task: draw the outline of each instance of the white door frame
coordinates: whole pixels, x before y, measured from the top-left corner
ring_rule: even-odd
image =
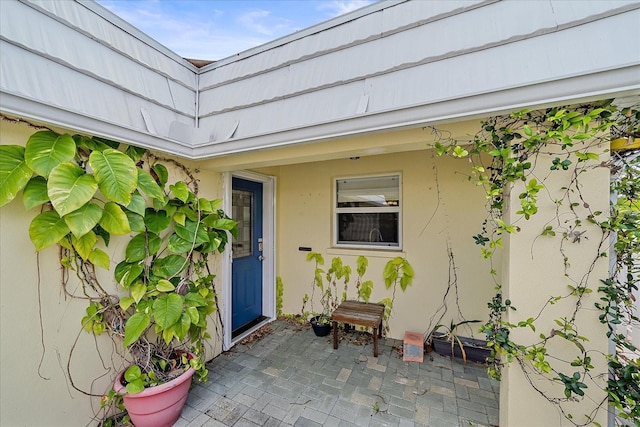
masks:
[[[223,333],[223,350],[227,350],[260,327],[276,319],[275,298],[275,234],[275,187],[276,177],[265,175],[249,171],[236,171],[223,173],[223,210],[230,215],[232,207],[232,177],[263,183],[263,257],[263,273],[262,278],[263,290],[262,313],[267,319],[239,336],[232,339],[231,327],[232,323],[232,261],[231,244],[227,245],[229,249],[225,251],[222,266],[222,300],[221,313],[224,324]]]

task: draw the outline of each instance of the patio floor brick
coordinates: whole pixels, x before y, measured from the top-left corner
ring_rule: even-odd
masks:
[[[338,349],[333,350],[330,339],[315,337],[311,330],[285,321],[277,321],[269,324],[270,333],[262,333],[261,338],[237,345],[207,364],[210,373],[208,384],[194,383],[180,418],[174,427],[330,426],[390,426],[407,427],[418,426],[443,427],[468,425],[483,426],[496,426],[498,422],[499,383],[488,378],[482,366],[471,363],[467,364],[431,353],[423,362],[405,362],[395,349],[402,349],[402,340],[380,339],[379,358],[371,357],[371,337],[353,332],[344,337]]]

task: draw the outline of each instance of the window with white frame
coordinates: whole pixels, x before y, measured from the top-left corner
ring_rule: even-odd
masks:
[[[401,248],[401,174],[389,174],[385,175],[348,178],[338,178],[335,182],[334,244],[338,246],[392,248]]]

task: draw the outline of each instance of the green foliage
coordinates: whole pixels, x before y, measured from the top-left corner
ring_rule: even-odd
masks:
[[[129,350],[133,363],[125,375],[128,393],[139,392],[146,386],[162,383],[167,379],[167,362],[181,360],[196,370],[201,380],[206,380],[207,371],[202,360],[204,340],[208,339],[207,317],[218,309],[213,279],[206,263],[210,255],[225,249],[229,236],[237,232],[236,224],[220,209],[221,201],[200,198],[185,181],[177,181],[167,187],[169,180],[168,170],[143,148],[122,146],[112,141],[81,136],[60,135],[51,131],[41,131],[32,135],[24,146],[0,146],[0,204],[10,203],[22,189],[26,209],[42,209],[30,224],[29,235],[37,251],[58,244],[62,249],[61,263],[64,269],[75,272],[82,286],[83,298],[89,301],[81,323],[85,331],[98,335],[106,333]],[[114,278],[129,295],[120,297],[105,291],[95,273],[95,267],[111,269],[112,263],[103,247],[109,244],[112,235],[129,235],[121,260],[115,262]],[[189,183],[197,183],[189,171],[175,163],[184,172]],[[189,360],[181,351],[188,351],[193,355]]]
[[[565,418],[575,423],[571,414],[560,408],[563,401],[582,399],[592,376],[592,357],[585,345],[589,337],[580,334],[576,319],[594,290],[590,276],[591,268],[607,253],[602,249],[610,233],[617,237],[614,245],[616,266],[610,277],[602,280],[598,290],[600,300],[594,304],[601,312],[600,321],[608,327],[607,336],[615,343],[617,351],[607,356],[610,379],[606,388],[610,404],[618,410],[619,417],[635,420],[640,419],[638,361],[623,355],[636,350],[623,334],[617,333],[617,325],[638,324],[637,314],[633,309],[639,269],[637,259],[640,249],[639,161],[637,156],[621,156],[613,154],[613,163],[601,163],[601,157],[607,150],[610,138],[640,138],[640,109],[637,105],[619,110],[606,101],[597,105],[582,105],[570,107],[557,107],[536,111],[523,110],[509,115],[493,117],[481,123],[481,130],[463,145],[454,140],[442,140],[435,143],[434,148],[438,156],[449,155],[455,158],[464,158],[472,163],[470,181],[484,188],[487,200],[487,217],[479,234],[472,237],[480,247],[482,256],[491,262],[496,249],[501,247],[503,233],[518,233],[525,223],[516,218],[513,224],[505,223],[503,214],[509,203],[508,195],[517,197],[520,206],[516,213],[524,222],[537,214],[540,195],[559,197],[553,200],[557,207],[556,217],[542,228],[541,237],[560,239],[559,257],[564,262],[566,282],[560,284],[563,294],[550,296],[544,307],[526,320],[513,324],[505,321],[505,314],[516,309],[509,300],[503,298],[500,283],[495,283],[496,293],[488,304],[490,317],[482,327],[492,351],[488,372],[493,378],[500,379],[502,365],[517,361],[533,388],[558,407]],[[610,217],[591,209],[580,179],[582,174],[590,169],[609,166],[614,174],[611,189],[618,199],[611,206]],[[586,232],[581,226],[588,223],[597,225],[603,233],[597,238],[601,243],[586,273],[572,273],[566,245],[580,243]],[[526,328],[536,332],[536,321],[548,313],[548,307],[561,301],[568,302],[569,312],[554,319],[557,327],[539,334],[539,340],[527,345],[516,344],[511,338],[513,329]],[[541,375],[561,386],[564,398],[548,397],[548,393],[538,388],[532,375]],[[568,342],[575,350],[575,358],[566,361],[551,352],[551,340]],[[566,179],[566,185],[548,188],[546,178],[551,174],[559,174]],[[549,164],[547,177],[540,173],[541,154],[555,153]],[[562,372],[568,365],[581,370],[568,373]],[[532,167],[536,163],[539,173],[533,176]]]
[[[277,317],[279,317],[283,315],[283,302],[284,288],[282,279],[279,275],[276,278],[276,313]]]
[[[349,284],[353,270],[349,265],[344,264],[340,257],[332,258],[331,267],[325,271],[320,267],[324,265],[324,257],[319,253],[311,252],[306,255],[306,261],[313,261],[315,265],[314,272],[313,291],[310,297],[307,293],[303,298],[302,311],[302,317],[306,319],[311,315],[319,314],[322,322],[328,322],[332,313],[341,303],[349,298]],[[388,330],[388,321],[391,316],[396,288],[398,284],[403,292],[412,283],[414,272],[408,260],[401,257],[397,257],[388,261],[383,272],[383,278],[386,289],[393,288],[392,298],[385,297],[378,303],[386,306],[383,316],[385,323],[385,330]],[[374,281],[364,279],[368,266],[368,259],[364,256],[358,256],[355,269],[357,276],[355,283],[356,294],[354,300],[369,302],[374,286]],[[310,300],[313,305],[313,297],[316,290],[320,292],[320,301],[322,308],[321,313],[314,313],[312,304],[312,313],[305,312],[306,305]]]

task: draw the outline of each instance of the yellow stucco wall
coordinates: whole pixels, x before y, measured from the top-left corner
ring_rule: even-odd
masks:
[[[415,282],[404,294],[398,290],[390,323],[390,336],[401,339],[406,331],[426,332],[434,314],[442,302],[451,274],[447,247],[451,249],[454,255],[460,296],[460,307],[466,319],[485,319],[487,315],[486,302],[490,297],[493,287],[487,266],[470,236],[479,232],[483,218],[484,193],[467,181],[464,174],[468,166],[466,161],[435,157],[423,142],[423,150],[365,157],[355,160],[346,159],[316,162],[269,168],[261,171],[277,176],[277,273],[284,281],[284,313],[300,313],[303,295],[311,292],[314,264],[305,260],[307,253],[297,250],[303,245],[323,254],[327,268],[332,257],[339,256],[354,269],[357,256],[364,253],[369,259],[369,269],[365,278],[373,280],[375,285],[371,301],[377,301],[392,294],[384,288],[382,272],[385,262],[396,256],[406,257],[415,269]],[[336,177],[355,176],[399,171],[402,175],[403,251],[346,249],[332,247],[332,203],[333,181]],[[458,318],[453,290],[448,297],[449,310],[442,320],[447,323]],[[319,309],[319,303],[316,299],[315,310]],[[353,287],[350,296],[356,295]]]

